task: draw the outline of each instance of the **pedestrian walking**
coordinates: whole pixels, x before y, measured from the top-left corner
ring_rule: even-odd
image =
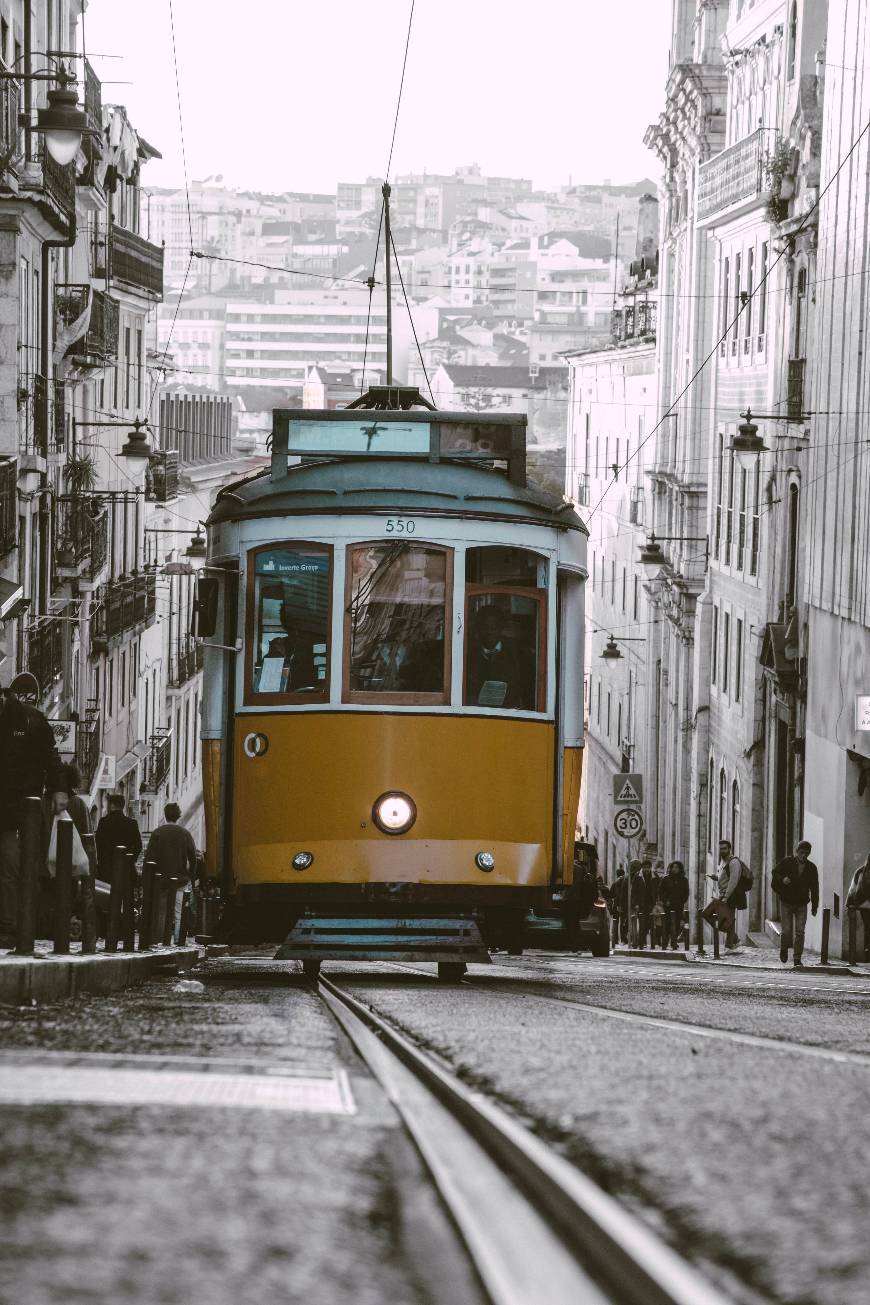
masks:
[[[54,804],[63,801],[61,764],[52,730],[44,714],[37,708],[20,701],[16,689],[26,689],[22,676],[10,686],[0,689],[0,949],[10,949],[16,945],[21,867],[21,832],[25,798],[42,797],[47,790]]]
[[[164,823],[151,833],[145,856],[145,861],[154,863],[158,875],[175,882],[175,941],[180,937],[181,911],[184,892],[191,887],[197,868],[197,853],[193,838],[189,831],[178,823],[181,813],[178,803],[169,802],[164,809]]]
[[[846,906],[860,911],[863,929],[863,954],[865,963],[870,963],[870,851],[864,862],[854,873],[846,898]]]
[[[744,867],[741,859],[733,854],[732,846],[729,840],[720,840],[718,872],[708,876],[717,886],[715,903],[708,906],[707,911],[711,910],[716,922],[705,916],[715,927],[724,924],[726,928],[725,951],[732,953],[739,950],[736,923],[736,911],[738,907],[747,905],[743,885]]]
[[[43,797],[44,824],[50,829],[56,818],[65,811],[71,818],[87,862],[85,866],[74,851],[73,876],[76,886],[75,912],[81,923],[94,897],[94,887],[97,870],[97,853],[89,806],[79,792],[82,782],[81,772],[75,763],[61,764],[58,781],[59,789],[53,798]],[[49,845],[49,877],[41,882],[45,892],[39,895],[43,898],[42,917],[44,926],[48,931],[53,913],[53,895],[52,842],[50,838]]]
[[[114,793],[108,796],[108,812],[100,820],[96,833],[96,849],[101,878],[111,883],[113,866],[114,850],[117,846],[122,846],[137,859],[142,850],[142,840],[138,824],[134,817],[125,814],[125,800],[122,794]]]
[[[689,898],[689,885],[683,863],[678,860],[672,860],[668,866],[667,873],[659,886],[659,901],[665,912],[665,932],[662,944],[663,950],[669,944],[672,950],[678,949],[683,927],[683,914]]]
[[[611,934],[611,944],[615,947],[620,940],[626,940],[622,937],[623,923],[623,918],[626,902],[626,892],[627,882],[624,865],[620,864],[617,869],[615,878],[610,888]]]
[[[652,947],[653,912],[658,898],[658,881],[653,873],[652,860],[647,858],[642,861],[640,870],[632,884],[632,907],[637,911],[638,923],[638,935],[637,946],[644,950],[648,936]]]
[[[772,873],[772,889],[779,896],[782,931],[781,936],[780,958],[782,963],[787,963],[789,949],[793,947],[793,963],[795,968],[801,968],[808,906],[811,902],[813,917],[817,914],[819,899],[818,871],[816,865],[808,859],[813,846],[805,840],[797,844],[794,856],[786,857],[775,866]]]

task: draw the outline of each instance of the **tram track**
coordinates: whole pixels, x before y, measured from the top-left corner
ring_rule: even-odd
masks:
[[[692,1305],[725,1305],[726,1298],[646,1227],[557,1152],[487,1096],[466,1086],[445,1063],[420,1047],[412,1038],[330,978],[319,976],[316,989],[394,1105],[412,1137],[457,1228],[493,1305]]]

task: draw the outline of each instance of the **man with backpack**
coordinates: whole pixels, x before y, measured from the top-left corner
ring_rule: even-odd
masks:
[[[781,937],[780,958],[783,964],[787,963],[789,950],[793,945],[793,963],[795,968],[801,968],[808,904],[811,903],[813,916],[817,915],[819,899],[818,867],[808,859],[812,848],[811,844],[805,840],[798,843],[794,856],[786,857],[775,866],[772,873],[772,889],[779,896],[782,928]]]
[[[730,912],[730,918],[727,922],[725,950],[732,953],[738,950],[738,936],[736,926],[736,911],[747,907],[747,893],[751,890],[753,882],[752,872],[740,859],[732,853],[732,846],[729,840],[721,840],[719,844],[719,861],[718,874],[710,876],[717,885],[717,895],[720,902],[724,903]]]

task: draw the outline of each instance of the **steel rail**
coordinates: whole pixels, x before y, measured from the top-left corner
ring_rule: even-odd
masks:
[[[594,1183],[488,1097],[467,1087],[447,1068],[397,1028],[333,982],[320,975],[319,992],[395,1104],[458,1227],[487,1292],[496,1305],[553,1305],[562,1300],[580,1305],[609,1301],[614,1305],[726,1305],[727,1298]],[[439,1152],[439,1134],[425,1128],[426,1102],[409,1100],[391,1073],[391,1065],[405,1072],[462,1132],[462,1169],[479,1176],[481,1164],[487,1164],[509,1184],[511,1201],[497,1200],[482,1182],[476,1200],[464,1200]],[[543,1257],[504,1226],[507,1204],[515,1204],[520,1196],[527,1216],[534,1216],[549,1229],[554,1249],[552,1259]],[[512,1281],[510,1267],[500,1263],[488,1235],[499,1224],[506,1233],[507,1259],[515,1251],[513,1268],[535,1280]],[[575,1282],[565,1264],[565,1251],[573,1262]]]

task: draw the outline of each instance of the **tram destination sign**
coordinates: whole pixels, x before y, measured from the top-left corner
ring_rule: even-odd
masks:
[[[615,807],[640,806],[643,801],[643,776],[639,774],[632,774],[620,772],[612,775],[613,795],[613,803]]]

